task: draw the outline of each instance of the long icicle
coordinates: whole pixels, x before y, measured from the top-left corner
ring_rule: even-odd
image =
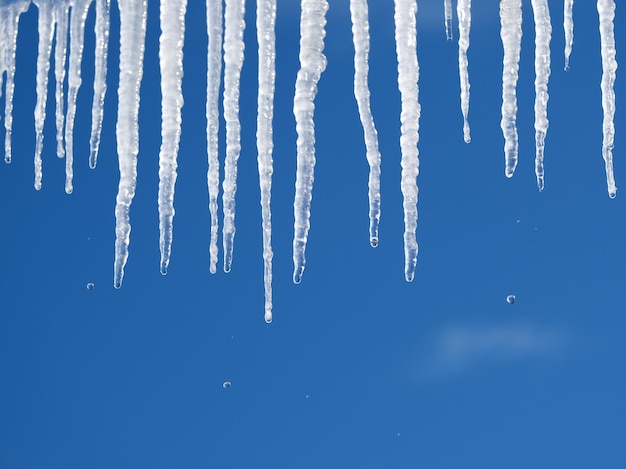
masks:
[[[265,321],[268,323],[272,322],[272,264],[273,254],[271,242],[272,229],[271,220],[271,194],[273,167],[273,128],[272,124],[274,107],[275,77],[275,61],[276,57],[275,40],[276,0],[258,0],[256,16],[259,63],[258,79],[257,140],[257,159],[260,185],[262,216],[264,275],[265,305]]]
[[[64,104],[64,86],[66,71],[67,49],[67,43],[69,16],[69,9],[70,5],[69,0],[60,0],[56,6],[57,8],[56,14],[57,18],[55,37],[55,116],[56,130],[57,156],[62,159],[65,155],[64,141],[63,136],[65,119]]]
[[[308,234],[310,226],[310,210],[314,177],[315,157],[314,99],[317,93],[317,84],[326,66],[326,58],[323,53],[326,21],[325,15],[328,9],[328,2],[324,0],[301,0],[300,41],[300,69],[297,76],[294,101],[294,114],[296,122],[297,140],[297,163],[296,186],[294,205],[294,228],[293,251],[294,269],[293,280],[297,285],[301,282],[306,262],[305,253]]]
[[[95,33],[96,37],[95,56],[94,91],[92,106],[92,119],[90,141],[90,150],[89,165],[92,170],[96,167],[101,135],[104,111],[104,102],[107,86],[106,82],[107,68],[108,46],[110,27],[110,0],[96,0],[96,16]]]
[[[470,87],[468,67],[468,58],[467,53],[470,43],[471,11],[471,0],[458,0],[457,7],[457,12],[459,27],[459,39],[458,43],[459,49],[459,63],[460,85],[461,92],[460,96],[461,100],[461,108],[464,122],[463,127],[464,141],[469,144],[471,140],[470,128],[468,120],[470,96]]]
[[[574,0],[564,0],[564,20],[565,48],[564,52],[565,58],[565,63],[564,68],[566,72],[570,69],[569,62],[573,46],[574,29],[573,18],[573,8]]]
[[[521,0],[501,0],[500,7],[501,35],[504,51],[502,89],[502,113],[501,126],[505,140],[505,175],[509,178],[513,176],[518,160],[518,136],[516,124],[517,105],[516,90],[518,78],[522,31],[522,19]]]
[[[221,0],[206,0],[207,30],[209,40],[207,54],[207,98],[206,102],[208,171],[207,176],[210,219],[211,226],[210,230],[209,263],[209,271],[215,275],[218,256],[218,249],[217,245],[219,224],[218,215],[219,177],[218,142],[219,120],[219,112],[218,108],[222,66],[222,46],[223,36],[222,15],[223,9]]]
[[[614,125],[615,103],[615,95],[614,88],[617,67],[614,31],[615,4],[614,0],[598,0],[597,5],[597,9],[599,16],[601,43],[601,49],[603,73],[601,82],[603,115],[603,143],[602,152],[605,164],[608,192],[610,198],[615,198],[617,189],[615,184],[613,170],[613,154],[615,129]]]
[[[447,40],[453,40],[452,23],[452,0],[444,0],[444,19],[446,36]]]
[[[354,63],[355,67],[354,82],[354,92],[358,107],[360,119],[363,127],[366,150],[366,157],[370,168],[368,184],[369,212],[369,234],[371,247],[377,247],[379,240],[379,229],[381,198],[380,187],[381,157],[378,144],[378,136],[371,111],[370,100],[370,92],[368,83],[370,39],[369,31],[368,8],[367,0],[350,0],[350,7],[352,24],[353,40],[355,50]]]
[[[226,0],[225,5],[224,67],[224,99],[223,103],[226,126],[226,154],[224,168],[223,195],[222,195],[224,218],[223,226],[224,272],[231,272],[235,230],[235,198],[237,186],[237,165],[241,150],[240,135],[241,131],[239,117],[240,77],[244,55],[244,47],[243,34],[245,26],[244,18],[245,8],[245,0]]]
[[[130,239],[130,206],[135,195],[137,171],[137,157],[139,149],[139,138],[138,119],[140,98],[139,93],[143,71],[147,10],[147,0],[118,0],[120,15],[120,78],[118,90],[118,111],[116,132],[120,178],[115,210],[116,220],[115,260],[114,265],[114,288],[120,288],[124,274],[124,269],[128,256],[128,250]]]
[[[174,203],[174,194],[177,175],[177,161],[181,131],[183,98],[182,88],[183,68],[183,49],[187,0],[170,0],[160,2],[160,16],[161,30],[159,54],[161,77],[162,111],[162,141],[159,156],[159,184],[158,197],[161,259],[160,264],[160,273],[166,275],[169,264],[171,251],[173,228],[173,219],[175,214]]]
[[[535,41],[535,91],[536,95],[535,100],[535,132],[536,148],[535,169],[537,184],[540,191],[544,189],[544,156],[545,140],[548,128],[547,105],[549,97],[548,90],[548,83],[550,75],[551,58],[550,53],[550,44],[552,32],[548,0],[532,0],[532,5],[533,9],[536,34]]]
[[[395,37],[398,62],[398,84],[401,95],[402,108],[400,117],[401,125],[401,138],[400,136],[402,174],[401,179],[401,188],[403,196],[404,222],[405,277],[408,282],[413,281],[418,253],[418,245],[416,240],[418,187],[417,178],[419,171],[419,155],[417,146],[419,139],[419,123],[421,108],[419,102],[419,68],[417,56],[417,39],[416,22],[417,4],[416,0],[395,0]]]

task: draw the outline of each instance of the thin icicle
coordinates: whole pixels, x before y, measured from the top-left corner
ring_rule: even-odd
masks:
[[[206,0],[207,18],[207,29],[209,41],[207,55],[207,99],[206,103],[207,137],[208,171],[207,175],[210,217],[211,221],[209,254],[210,252],[210,259],[209,269],[212,274],[216,273],[218,254],[217,242],[219,225],[218,220],[219,172],[218,145],[219,117],[218,104],[222,65],[222,41],[223,37],[222,14],[222,0]]]
[[[467,53],[470,43],[471,11],[471,0],[458,0],[457,7],[457,13],[459,25],[459,39],[458,43],[459,49],[459,64],[461,99],[461,106],[464,122],[463,127],[464,141],[469,144],[471,140],[470,128],[468,119],[470,96],[470,87],[468,67],[468,58]]]
[[[52,47],[52,42],[54,34],[54,26],[56,21],[55,14],[55,5],[46,0],[36,0],[35,3],[38,9],[38,32],[39,40],[38,45],[37,66],[36,85],[37,99],[34,114],[36,139],[34,160],[35,174],[34,188],[40,191],[42,183],[42,161],[41,156],[44,138],[43,133],[44,124],[46,116],[46,108],[48,85],[48,78],[50,66],[50,59]]]
[[[452,23],[452,0],[444,0],[444,19],[446,35],[447,40],[453,40]]]
[[[516,92],[521,46],[522,28],[521,30],[522,20],[521,0],[501,0],[500,6],[501,34],[504,50],[502,91],[502,113],[501,126],[505,140],[505,175],[509,178],[513,176],[518,160],[518,135],[516,125],[517,103]]]
[[[19,20],[19,16],[29,8],[30,0],[26,1],[16,1],[0,6],[0,20],[2,24],[2,29],[0,33],[0,97],[2,94],[3,75],[6,71],[5,116],[4,122],[5,128],[5,163],[11,163],[11,146],[13,101],[15,68],[16,46]]]
[[[159,157],[159,184],[158,199],[160,226],[160,250],[161,254],[160,271],[164,276],[167,272],[171,252],[174,211],[174,198],[175,184],[177,177],[177,160],[182,123],[181,109],[183,105],[182,80],[183,74],[183,49],[187,0],[161,1],[160,6],[161,37],[159,53],[161,77],[162,111],[162,140]]]
[[[573,46],[574,25],[573,22],[573,6],[574,0],[564,0],[564,22],[565,44],[565,64],[564,68],[567,72],[569,69],[569,61]]]
[[[532,0],[532,5],[533,9],[536,34],[535,43],[535,91],[536,95],[535,102],[535,133],[536,147],[535,170],[538,187],[540,191],[544,189],[544,154],[545,140],[548,128],[547,105],[549,96],[548,91],[548,83],[550,75],[550,68],[551,64],[550,53],[550,44],[552,32],[548,0]]]
[[[257,4],[256,20],[259,61],[259,73],[257,123],[257,137],[258,165],[261,199],[263,235],[264,282],[265,298],[265,321],[269,324],[272,320],[272,263],[273,255],[271,243],[272,228],[271,223],[271,194],[273,167],[273,129],[272,125],[274,105],[275,77],[276,72],[275,67],[275,34],[276,0],[260,0]]]
[[[93,0],[76,0],[72,5],[72,9],[70,23],[70,53],[68,75],[68,87],[67,110],[65,126],[66,175],[65,192],[70,195],[73,191],[73,133],[76,110],[77,93],[82,83],[81,73],[82,55],[84,47],[84,32],[87,13]]]
[[[224,99],[223,104],[226,127],[226,153],[224,169],[223,193],[222,197],[224,217],[223,228],[224,272],[231,272],[235,229],[235,201],[237,178],[237,165],[241,150],[239,113],[240,77],[244,55],[244,47],[243,34],[245,26],[244,18],[245,8],[245,0],[226,0],[225,5],[224,67]]]
[[[69,16],[69,0],[59,0],[57,7],[57,18],[55,38],[55,77],[56,81],[55,94],[55,118],[56,128],[57,156],[62,159],[65,154],[63,136],[65,119],[64,104],[64,94],[63,89],[65,78],[67,54],[67,43]]]
[[[370,168],[368,187],[370,228],[369,229],[371,246],[377,247],[379,239],[379,233],[380,207],[381,203],[380,188],[381,157],[379,152],[377,131],[374,123],[370,105],[370,92],[368,82],[368,76],[369,66],[368,62],[370,42],[367,0],[351,0],[350,5],[352,24],[353,39],[355,50],[354,62],[355,66],[354,85],[354,91],[359,111],[360,119],[363,127],[366,147],[366,155]]]
[[[90,150],[89,165],[92,170],[96,167],[101,135],[104,110],[104,101],[107,87],[106,82],[107,67],[108,47],[110,24],[110,0],[96,0],[96,16],[95,33],[96,37],[95,56],[94,93],[92,107],[92,120],[90,142]]]
[[[419,155],[417,146],[419,139],[419,122],[421,110],[419,102],[419,67],[417,55],[417,41],[416,22],[417,0],[395,0],[395,36],[398,65],[398,84],[401,95],[401,132],[400,143],[402,156],[401,161],[402,170],[401,183],[401,188],[403,196],[404,218],[405,229],[404,234],[405,266],[405,277],[408,282],[413,281],[418,253],[418,245],[416,240],[418,187],[417,178],[419,171]]]
[[[324,0],[302,0],[301,5],[300,34],[300,69],[297,76],[294,101],[294,115],[296,120],[297,142],[297,162],[296,189],[294,203],[294,229],[293,252],[294,268],[293,279],[294,283],[300,284],[306,263],[305,252],[310,222],[310,208],[311,204],[315,162],[315,129],[313,120],[315,105],[314,100],[317,93],[317,84],[326,66],[326,58],[323,53],[326,21],[325,15],[328,9],[328,2]]]
[[[137,165],[137,157],[139,149],[139,137],[138,120],[140,96],[139,92],[143,71],[147,10],[147,0],[118,0],[120,15],[120,77],[118,91],[118,111],[116,132],[120,178],[115,210],[116,220],[116,230],[114,276],[114,288],[120,288],[128,255],[131,228],[129,213],[136,187]]]
[[[610,198],[615,198],[617,189],[615,185],[613,170],[613,158],[612,153],[614,145],[615,126],[614,128],[615,98],[614,85],[616,77],[616,71],[617,67],[614,31],[615,4],[614,0],[598,0],[597,5],[597,9],[599,16],[603,73],[601,82],[603,115],[603,147],[602,151],[605,164],[608,192]]]

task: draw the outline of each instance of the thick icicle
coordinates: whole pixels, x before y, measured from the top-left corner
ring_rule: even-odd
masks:
[[[139,92],[143,71],[147,10],[147,0],[118,0],[120,15],[120,77],[118,91],[118,111],[116,132],[120,178],[115,210],[116,220],[116,230],[114,276],[114,288],[121,288],[125,265],[128,257],[128,249],[130,238],[130,205],[135,194],[137,170],[137,157],[139,149],[139,137],[138,120],[140,96]]]
[[[13,101],[15,68],[16,46],[19,18],[20,15],[27,10],[30,4],[30,0],[25,1],[19,1],[9,2],[0,6],[0,20],[2,27],[0,31],[0,97],[2,93],[2,84],[4,71],[6,72],[5,113],[5,163],[11,163],[11,144]]]
[[[37,66],[36,85],[37,99],[34,114],[36,139],[34,160],[35,174],[34,188],[40,191],[42,183],[42,161],[41,156],[44,138],[43,133],[44,124],[46,116],[46,108],[48,85],[48,78],[50,66],[50,59],[52,47],[52,42],[54,34],[54,26],[56,21],[55,14],[56,9],[54,4],[52,4],[47,0],[35,0],[38,10],[38,30],[39,40],[38,45]]]
[[[67,43],[69,16],[69,9],[70,5],[69,0],[59,0],[56,13],[57,18],[55,37],[55,77],[56,81],[55,92],[55,118],[56,128],[57,156],[62,159],[65,154],[63,135],[65,118],[64,105],[64,93],[63,89],[64,85],[66,71],[67,49]]]
[[[73,190],[73,133],[76,110],[77,93],[82,83],[81,73],[82,55],[84,47],[84,32],[87,13],[93,0],[76,0],[72,5],[70,24],[70,53],[68,75],[68,87],[67,110],[65,126],[66,177],[65,190],[67,194],[71,194]]]
[[[352,24],[353,39],[355,50],[354,62],[355,66],[354,85],[354,92],[358,107],[360,119],[363,127],[366,147],[366,155],[370,168],[368,187],[370,228],[370,244],[375,248],[378,244],[379,236],[378,231],[379,227],[381,199],[380,187],[381,156],[379,151],[377,131],[372,116],[370,104],[370,92],[368,82],[369,66],[368,62],[370,42],[367,0],[351,0],[350,5]]]
[[[259,61],[257,127],[257,147],[258,155],[257,159],[260,185],[262,214],[265,305],[265,321],[269,324],[272,320],[272,263],[273,255],[271,243],[272,228],[271,223],[271,194],[273,167],[273,128],[272,124],[274,105],[275,77],[276,72],[275,67],[275,34],[276,0],[260,0],[257,4],[256,20]]]
[[[549,96],[548,91],[548,83],[550,75],[550,68],[551,64],[550,55],[550,45],[552,29],[551,26],[548,0],[532,0],[532,5],[533,9],[536,34],[535,41],[535,91],[536,95],[535,102],[535,133],[536,147],[535,170],[538,187],[540,191],[544,189],[544,154],[545,140],[548,128],[547,105]]]
[[[447,40],[453,40],[452,23],[452,0],[444,0],[444,17],[446,36]]]
[[[326,66],[326,58],[323,53],[326,21],[325,15],[328,9],[328,2],[324,0],[301,0],[300,41],[300,69],[297,76],[294,101],[294,113],[296,121],[297,139],[297,162],[296,189],[294,203],[294,228],[293,251],[294,268],[293,281],[297,284],[301,282],[306,262],[305,252],[310,222],[310,210],[314,177],[315,155],[314,100],[317,93],[317,84]]]
[[[402,174],[401,179],[401,188],[403,196],[404,218],[405,229],[404,234],[405,266],[405,277],[408,282],[413,281],[418,253],[418,245],[416,240],[418,187],[417,178],[419,171],[418,145],[419,137],[419,123],[421,108],[418,100],[419,94],[418,82],[419,78],[419,68],[417,54],[417,43],[416,20],[417,4],[416,0],[395,0],[395,36],[398,65],[398,84],[401,95],[402,106],[400,119],[401,123],[401,138],[400,136]]]
[[[617,68],[614,29],[615,4],[614,0],[598,0],[597,5],[597,9],[599,16],[603,73],[601,82],[603,115],[603,146],[602,151],[605,164],[607,182],[609,197],[614,198],[616,195],[616,189],[613,171],[613,158],[612,153],[614,145],[615,126],[614,128],[615,98],[614,85],[616,77],[616,70]]]
[[[573,17],[573,6],[574,0],[564,0],[564,22],[565,44],[565,63],[564,68],[567,72],[569,69],[569,61],[573,46],[573,36],[574,32]]]
[[[177,160],[182,123],[181,109],[183,105],[182,80],[183,76],[183,49],[187,0],[172,0],[160,2],[160,14],[161,32],[159,53],[161,77],[162,111],[162,140],[159,157],[159,185],[158,198],[160,229],[160,249],[161,255],[160,268],[161,274],[166,274],[170,259],[172,240],[174,209],[174,198],[175,184],[177,177]]]
[[[469,37],[471,24],[471,0],[458,0],[457,7],[457,13],[459,25],[459,39],[458,43],[459,49],[459,65],[461,97],[461,106],[464,122],[463,127],[464,141],[469,144],[471,140],[470,128],[468,120],[470,93],[470,87],[468,67],[468,60],[467,53],[470,43]]]
[[[521,30],[522,20],[521,0],[501,0],[500,6],[501,36],[504,50],[502,92],[502,113],[501,126],[505,140],[505,175],[509,178],[513,176],[518,160],[518,135],[516,125],[517,103],[516,92],[521,46],[522,28]]]
[[[89,165],[92,170],[96,167],[101,135],[104,110],[104,101],[107,87],[106,82],[107,67],[108,47],[110,24],[110,0],[96,0],[96,16],[95,33],[96,37],[95,56],[94,93],[92,107],[92,118],[90,142],[90,152]]]
[[[207,99],[206,103],[207,135],[208,171],[207,175],[209,204],[211,222],[209,251],[210,255],[209,269],[212,274],[216,273],[218,253],[217,241],[218,237],[218,214],[219,176],[218,141],[219,119],[219,111],[218,106],[222,64],[222,40],[223,36],[222,15],[222,0],[206,0],[207,20],[207,29],[209,41],[207,55]]]
[[[226,0],[225,5],[224,67],[224,116],[226,124],[226,151],[222,199],[224,216],[223,228],[224,272],[230,272],[232,264],[234,238],[235,232],[235,201],[237,178],[237,165],[241,150],[239,113],[240,77],[244,55],[244,47],[243,34],[245,26],[244,18],[245,8],[245,0]]]

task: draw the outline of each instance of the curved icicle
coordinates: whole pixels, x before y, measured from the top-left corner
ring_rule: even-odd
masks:
[[[183,49],[185,26],[184,22],[187,0],[170,0],[160,2],[160,16],[161,30],[159,56],[161,76],[162,111],[162,128],[161,133],[162,141],[159,156],[159,184],[158,197],[161,259],[160,264],[160,272],[165,276],[169,265],[172,241],[174,211],[174,194],[177,175],[177,161],[181,131],[183,98],[182,88],[183,68]]]
[[[470,128],[468,119],[470,96],[470,87],[468,67],[468,60],[467,53],[470,43],[469,39],[471,23],[471,0],[458,0],[457,7],[457,12],[459,27],[459,39],[458,43],[459,49],[459,65],[461,97],[461,108],[464,122],[463,127],[464,141],[469,144],[471,140]]]
[[[418,245],[416,240],[418,187],[417,178],[419,171],[419,155],[417,146],[419,139],[419,123],[421,108],[418,100],[419,94],[418,82],[419,78],[419,68],[417,54],[417,43],[416,20],[417,4],[416,0],[395,0],[395,37],[398,62],[398,84],[401,95],[402,107],[400,119],[401,123],[401,132],[400,143],[402,156],[401,161],[402,170],[401,183],[401,188],[403,196],[404,222],[405,277],[408,282],[413,281],[418,253]]]
[[[570,69],[569,62],[573,46],[574,27],[573,20],[573,8],[574,0],[564,0],[564,23],[565,45],[564,56],[565,54],[565,63],[564,68],[566,72]]]
[[[275,66],[276,53],[275,44],[276,0],[258,0],[256,14],[259,63],[258,103],[257,115],[257,147],[258,155],[257,159],[260,185],[262,214],[264,275],[265,305],[265,322],[272,323],[272,263],[273,255],[271,243],[272,228],[271,221],[271,194],[273,167],[273,129],[272,125],[274,106],[275,78],[276,71]]]
[[[453,40],[452,23],[452,0],[444,0],[444,18],[446,37],[447,40]]]
[[[502,89],[502,113],[501,126],[505,140],[505,175],[509,178],[513,176],[518,160],[518,135],[516,125],[517,104],[516,89],[518,78],[522,31],[522,17],[521,0],[501,0],[500,6],[501,34],[504,51]]]
[[[137,171],[137,157],[139,149],[139,137],[138,120],[140,96],[139,92],[143,71],[147,10],[147,0],[118,0],[120,15],[120,77],[118,89],[118,111],[116,132],[120,178],[115,210],[116,220],[115,260],[114,265],[114,288],[120,288],[124,274],[124,269],[128,256],[128,250],[130,239],[130,206],[135,195]]]
[[[533,9],[536,34],[535,41],[535,91],[536,95],[535,100],[535,132],[536,148],[535,169],[537,184],[540,191],[544,189],[544,156],[545,140],[548,128],[547,105],[549,97],[548,90],[548,83],[550,75],[551,58],[550,53],[550,45],[552,29],[551,26],[548,0],[532,0],[532,5]]]
[[[615,96],[614,87],[617,67],[614,31],[615,4],[614,0],[598,0],[597,5],[597,9],[599,16],[601,43],[601,49],[603,73],[601,82],[603,115],[603,144],[602,151],[605,162],[606,177],[609,196],[611,198],[615,198],[617,189],[615,184],[613,170],[613,154],[615,129],[614,125],[615,103]]]
[[[300,69],[297,76],[294,101],[294,115],[296,120],[297,140],[297,163],[296,186],[294,205],[294,228],[293,251],[294,268],[293,281],[297,284],[301,282],[306,262],[305,252],[310,222],[310,210],[314,177],[315,155],[314,100],[317,93],[317,84],[326,66],[326,58],[323,53],[326,21],[325,15],[328,9],[328,2],[324,0],[301,0],[300,41]]]

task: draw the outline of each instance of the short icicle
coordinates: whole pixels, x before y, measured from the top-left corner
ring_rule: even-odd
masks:
[[[452,15],[453,11],[452,6],[452,0],[444,0],[444,18],[446,37],[447,40],[453,40],[452,23]]]
[[[568,71],[570,67],[569,63],[571,54],[573,47],[574,28],[573,17],[573,8],[574,0],[564,0],[564,19],[565,49],[564,48],[565,61],[564,70]]]
[[[328,9],[328,2],[324,0],[301,0],[300,41],[300,69],[297,75],[294,102],[294,114],[296,122],[297,140],[297,162],[296,185],[294,204],[294,228],[293,251],[294,269],[293,280],[297,285],[301,282],[306,263],[305,254],[308,233],[310,226],[310,212],[315,162],[315,138],[314,115],[315,105],[314,101],[317,91],[317,84],[326,66],[326,58],[323,53],[326,21],[325,15]]]

